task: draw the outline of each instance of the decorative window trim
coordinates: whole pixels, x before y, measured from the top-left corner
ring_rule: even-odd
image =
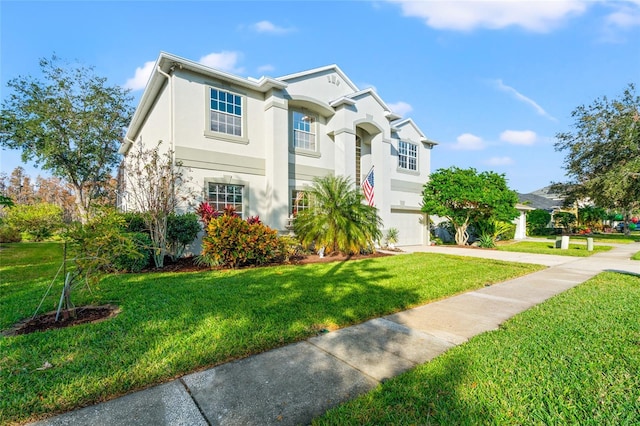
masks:
[[[247,97],[245,93],[224,86],[208,84],[204,86],[205,88],[205,123],[204,136],[208,138],[247,145],[249,141],[247,135],[248,128],[247,125]],[[241,122],[241,136],[211,130],[211,100],[211,90],[215,90],[225,92],[240,97],[240,102],[241,114],[240,118]]]
[[[290,124],[289,127],[290,141],[290,151],[297,155],[301,155],[316,158],[320,158],[319,140],[320,142],[319,133],[319,117],[310,111],[303,108],[290,108],[289,120]],[[296,113],[310,117],[313,121],[310,125],[313,131],[308,132],[314,137],[314,148],[312,149],[298,147],[295,145],[296,141],[295,116]]]
[[[419,162],[419,154],[418,145],[412,142],[399,140],[398,143],[398,158],[397,171],[399,172],[416,175],[420,175]],[[400,144],[406,145],[413,148],[415,152],[415,157],[411,155],[409,151],[405,154],[401,154],[402,149]],[[401,157],[406,157],[406,167],[401,166]],[[410,159],[415,159],[415,168],[411,168]]]
[[[204,178],[204,198],[206,202],[209,202],[209,184],[241,186],[243,186],[242,195],[242,208],[241,217],[246,218],[250,216],[249,212],[250,202],[250,186],[248,181],[237,179],[232,179],[229,175],[221,178]]]

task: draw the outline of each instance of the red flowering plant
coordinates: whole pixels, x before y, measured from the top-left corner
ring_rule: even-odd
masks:
[[[201,221],[206,229],[208,226],[211,220],[217,218],[220,214],[218,211],[214,210],[210,204],[206,202],[201,202],[196,210],[196,214],[199,216]]]
[[[279,239],[277,231],[268,227],[261,222],[258,216],[252,216],[244,221],[232,206],[227,206],[222,214],[218,214],[215,218],[211,218],[206,228],[207,235],[202,240],[202,252],[198,261],[213,267],[228,267],[233,268],[251,265],[261,265],[281,261],[283,257],[284,245]]]

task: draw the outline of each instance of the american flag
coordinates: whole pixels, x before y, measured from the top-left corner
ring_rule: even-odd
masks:
[[[369,206],[374,206],[374,173],[373,166],[363,181],[361,185]]]

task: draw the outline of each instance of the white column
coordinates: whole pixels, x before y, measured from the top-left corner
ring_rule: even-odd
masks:
[[[335,174],[337,176],[346,176],[352,178],[355,182],[355,151],[356,135],[354,130],[344,128],[334,133],[334,142]]]
[[[264,198],[266,217],[262,220],[269,226],[283,232],[287,223],[289,196],[289,134],[288,105],[281,92],[271,91],[265,100],[264,130],[265,150],[265,177]],[[261,193],[254,196],[262,197]]]

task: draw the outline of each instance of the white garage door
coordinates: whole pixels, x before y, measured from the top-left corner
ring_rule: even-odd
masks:
[[[423,223],[423,215],[421,212],[396,210],[394,208],[391,212],[391,219],[389,224],[385,224],[385,229],[396,228],[399,230],[398,246],[409,245],[418,245],[425,244],[425,227]]]

